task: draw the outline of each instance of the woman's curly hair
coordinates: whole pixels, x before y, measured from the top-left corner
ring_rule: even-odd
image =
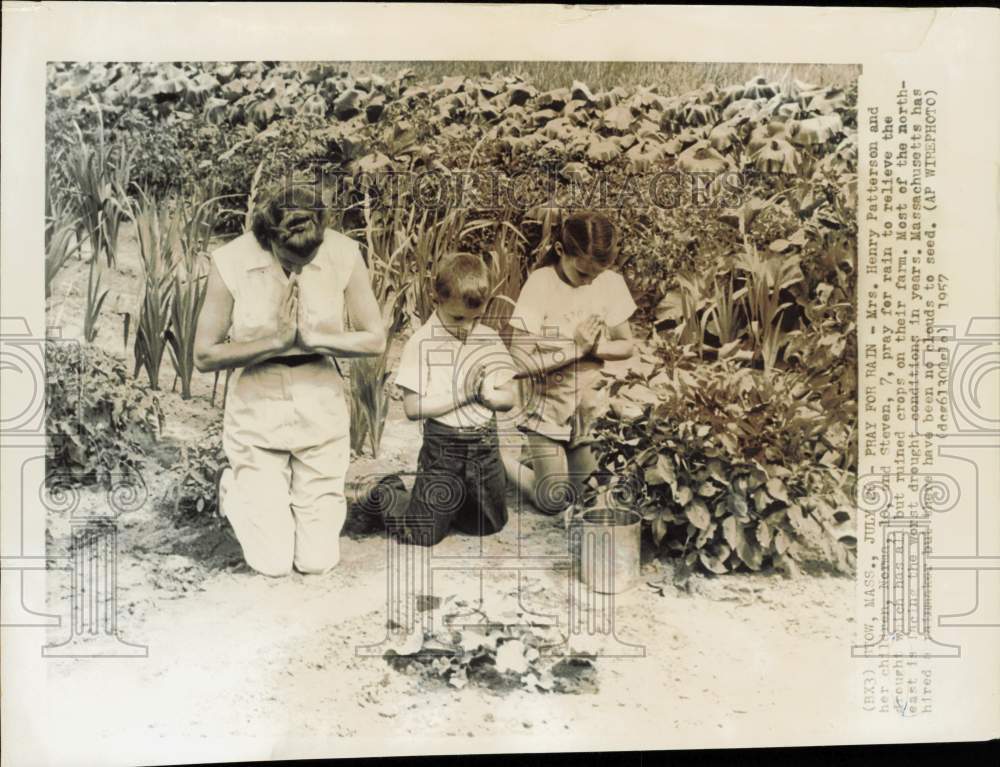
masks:
[[[272,187],[264,191],[254,209],[252,220],[252,231],[261,248],[269,249],[280,228],[283,213],[290,209],[299,210],[309,210],[317,213],[319,226],[321,231],[327,227],[330,215],[319,189],[313,186],[291,184]]]

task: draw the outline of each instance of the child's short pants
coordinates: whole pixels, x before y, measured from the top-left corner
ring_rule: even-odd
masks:
[[[524,432],[534,432],[555,441],[564,443],[567,451],[595,441],[592,432],[594,422],[607,408],[607,397],[605,392],[596,388],[599,377],[599,366],[581,363],[576,366],[549,373],[541,380],[529,379],[523,382],[520,394],[523,414],[517,427]]]
[[[501,458],[495,421],[480,429],[450,427],[430,419],[424,422],[423,442],[418,459],[418,470],[406,514],[391,521],[392,532],[400,535],[408,542],[420,545],[435,545],[453,528],[463,533],[482,536],[496,533],[504,527],[508,518],[505,498],[506,478]]]

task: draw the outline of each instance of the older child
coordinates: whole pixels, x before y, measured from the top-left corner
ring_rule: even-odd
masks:
[[[490,283],[488,269],[482,260],[466,253],[443,258],[434,275],[434,291],[437,303],[435,313],[406,341],[395,382],[404,390],[404,411],[411,420],[423,420],[423,442],[418,459],[418,472],[404,519],[408,542],[425,545],[437,544],[453,528],[468,534],[489,535],[502,529],[507,522],[505,469],[501,460],[494,411],[508,411],[513,405],[512,379],[516,370],[498,333],[479,322],[489,297]]]
[[[576,498],[596,465],[589,446],[593,421],[607,403],[597,387],[604,361],[628,359],[634,350],[628,319],[637,308],[622,277],[611,269],[617,258],[616,233],[610,220],[600,213],[582,212],[567,216],[555,226],[553,247],[526,280],[512,315],[512,348],[521,377],[531,378],[531,390],[519,428],[526,434],[531,469],[509,456],[503,456],[507,473],[540,512],[551,514],[563,512]]]

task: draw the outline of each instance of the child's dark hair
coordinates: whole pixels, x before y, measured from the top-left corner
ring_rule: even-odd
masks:
[[[488,298],[490,289],[490,276],[488,268],[481,258],[467,253],[459,253],[446,256],[440,260],[435,271],[433,284],[435,293],[439,301],[447,301],[458,297],[468,309],[477,309],[484,305]]]
[[[553,243],[558,241],[567,255],[576,258],[587,258],[606,268],[614,264],[617,257],[617,234],[614,226],[610,219],[602,213],[591,211],[583,211],[566,215],[562,215],[554,222],[552,236],[553,244],[539,261],[535,268],[555,265],[560,260]]]

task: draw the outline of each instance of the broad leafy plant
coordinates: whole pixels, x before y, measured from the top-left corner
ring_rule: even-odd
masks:
[[[631,505],[644,515],[654,542],[689,568],[698,565],[716,574],[742,568],[759,570],[771,564],[794,572],[803,561],[822,561],[845,571],[851,566],[853,538],[852,467],[829,458],[831,437],[845,450],[842,414],[825,409],[821,397],[794,374],[759,372],[731,360],[695,363],[669,344],[662,344],[644,360],[644,370],[610,384],[612,410],[599,422],[596,448],[600,469],[629,488]]]
[[[157,400],[150,393],[132,385],[124,365],[116,358],[92,346],[82,346],[53,340],[46,345],[46,422],[50,451],[48,471],[72,479],[74,483],[110,485],[118,474],[144,467],[149,453],[159,438],[164,420],[163,412]]]
[[[221,472],[228,464],[222,445],[222,424],[220,419],[207,424],[201,439],[194,443],[182,445],[180,459],[171,467],[168,487],[164,498],[171,506],[177,519],[191,521],[209,519],[218,512],[217,482]]]

